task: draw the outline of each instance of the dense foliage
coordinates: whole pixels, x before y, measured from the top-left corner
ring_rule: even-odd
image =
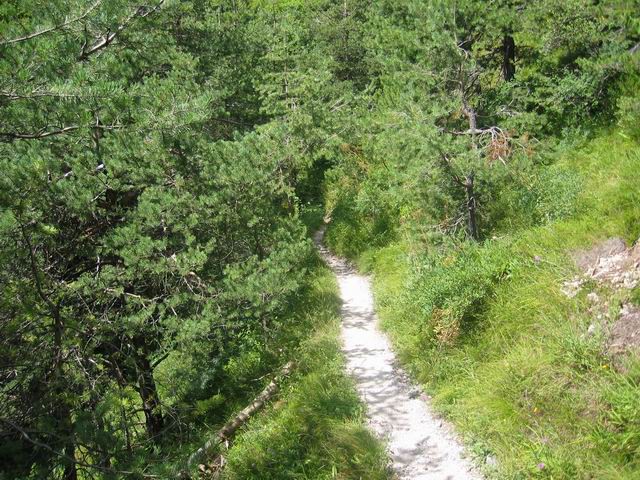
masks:
[[[168,451],[171,441],[189,442],[189,430],[205,421],[220,420],[259,386],[250,382],[290,355],[282,337],[290,322],[291,299],[300,291],[311,246],[298,214],[301,197],[313,195],[309,166],[320,157],[330,137],[325,117],[342,93],[353,90],[349,79],[334,81],[328,56],[305,54],[311,33],[299,11],[231,2],[153,2],[143,5],[130,1],[19,1],[3,2],[0,8],[0,100],[1,224],[0,322],[2,334],[1,372],[2,471],[10,478],[81,478],[142,473],[154,457]],[[335,29],[316,33],[328,37],[336,35]]]
[[[574,165],[553,165],[557,151],[612,123],[629,142],[638,141],[638,65],[640,26],[638,1],[522,1],[324,0],[301,1],[241,0],[7,0],[0,4],[0,294],[0,478],[112,478],[178,470],[194,445],[258,391],[271,371],[303,351],[316,323],[300,321],[315,264],[303,219],[312,204],[323,201],[333,221],[327,239],[338,252],[354,257],[369,249],[401,241],[407,268],[406,290],[417,294],[402,305],[425,321],[412,331],[423,349],[443,349],[476,330],[489,299],[520,264],[511,255],[509,241],[492,248],[494,238],[575,215],[583,178]],[[340,374],[336,351],[329,357],[336,370],[310,374],[299,383],[344,405],[331,422],[315,421],[326,406],[306,414],[287,409],[268,422],[292,425],[288,431],[254,436],[301,442],[279,463],[278,478],[296,478],[306,465],[322,477],[383,476],[379,449],[359,427],[358,404]],[[229,468],[230,478],[277,478],[266,452],[249,465],[250,447],[241,440]],[[312,411],[305,394],[290,394],[291,403]],[[349,456],[367,459],[368,467],[345,460]],[[317,452],[328,448],[327,462]]]
[[[538,178],[546,173],[537,167],[546,162],[544,154],[562,137],[569,139],[612,119],[621,87],[637,69],[638,18],[636,2],[526,2],[494,2],[489,8],[481,2],[402,2],[377,2],[372,9],[368,62],[376,87],[349,140],[348,153],[331,173],[328,207],[337,209],[366,242],[383,241],[395,231],[410,232],[418,242],[432,243],[447,242],[452,238],[486,239],[502,229],[514,227],[512,222],[537,223],[561,214],[565,205],[547,201],[559,186]],[[347,233],[343,251],[363,249]],[[631,118],[638,99],[622,103]],[[334,229],[335,246],[342,242]]]

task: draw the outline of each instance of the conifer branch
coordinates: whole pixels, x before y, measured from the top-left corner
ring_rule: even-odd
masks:
[[[66,21],[62,23],[46,29],[37,31],[27,35],[20,37],[4,41],[0,41],[0,45],[8,45],[26,41],[51,32],[62,29],[85,18],[97,7],[98,7],[102,0],[98,0],[88,8],[84,13],[79,16]]]
[[[33,445],[48,451],[66,460],[67,461],[80,466],[106,472],[115,473],[125,475],[132,475],[136,472],[129,471],[117,470],[110,468],[90,464],[76,459],[55,449],[49,445],[34,439],[30,436],[28,432],[16,424],[4,418],[0,418],[0,421],[16,431],[27,441]],[[145,477],[149,477],[146,474]]]

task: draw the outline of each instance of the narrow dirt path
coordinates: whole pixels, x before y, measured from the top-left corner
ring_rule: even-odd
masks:
[[[399,366],[387,338],[378,328],[369,279],[358,274],[343,260],[331,254],[323,245],[324,227],[314,237],[315,243],[322,256],[335,273],[339,283],[342,301],[342,337],[348,372],[355,380],[360,396],[366,404],[370,426],[378,436],[387,441],[393,468],[400,480],[478,480],[482,478],[464,456],[464,449],[454,436],[450,427],[441,419],[435,416],[428,404],[428,399],[417,387],[412,386],[406,374]]]

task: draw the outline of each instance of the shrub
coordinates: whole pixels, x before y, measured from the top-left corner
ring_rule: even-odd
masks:
[[[621,97],[618,102],[618,123],[624,133],[636,141],[640,141],[640,124],[638,120],[640,117],[640,98],[634,97]]]
[[[416,261],[410,286],[406,291],[418,304],[424,318],[424,327],[426,335],[435,343],[441,345],[452,344],[461,335],[473,328],[478,317],[497,283],[509,275],[515,264],[508,248],[501,243],[493,241],[481,246],[474,244],[465,244],[460,252],[447,255],[437,254],[428,256],[421,261]]]

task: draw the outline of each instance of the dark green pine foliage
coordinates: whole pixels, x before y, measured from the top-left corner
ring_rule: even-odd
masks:
[[[616,110],[617,84],[634,69],[637,46],[637,2],[587,2],[579,0],[564,3],[500,1],[488,7],[482,2],[424,2],[407,0],[398,2],[375,2],[367,16],[365,61],[375,88],[357,122],[347,154],[332,175],[336,188],[330,188],[329,207],[345,221],[346,249],[363,250],[367,243],[383,242],[395,229],[426,241],[447,242],[453,238],[483,240],[501,227],[513,206],[505,204],[529,192],[539,159],[533,153],[543,151],[568,132],[584,131],[610,121]],[[537,219],[532,205],[522,205],[522,218]],[[359,231],[357,235],[346,234],[348,230]]]
[[[155,374],[169,358],[191,359],[191,401],[216,389],[216,373],[244,342],[268,342],[290,295],[298,289],[309,244],[296,217],[294,187],[285,167],[297,150],[281,150],[282,138],[275,127],[243,138],[233,136],[266,119],[248,70],[261,50],[241,43],[249,35],[241,29],[230,35],[228,25],[244,18],[207,2],[150,2],[146,5],[126,0],[103,2],[4,2],[0,8],[0,103],[1,221],[0,326],[2,330],[1,376],[2,470],[11,478],[88,478],[103,474],[124,475],[140,451],[155,451],[181,431],[186,412],[160,394],[180,385],[180,368],[168,385],[159,385]]]

